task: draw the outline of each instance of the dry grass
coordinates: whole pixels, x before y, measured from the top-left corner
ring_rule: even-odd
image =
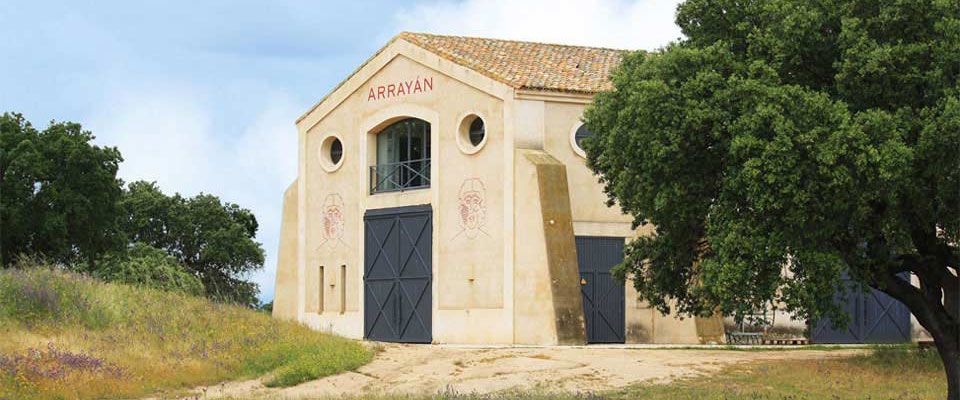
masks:
[[[682,380],[666,385],[638,385],[627,390],[603,396],[614,399],[718,399],[939,399],[946,395],[945,377],[940,360],[934,351],[919,352],[913,349],[904,347],[881,347],[866,355],[840,359],[800,360],[785,362],[762,362],[727,368],[718,374],[702,378]]]
[[[27,270],[0,270],[0,363],[0,399],[61,398],[126,398],[160,392],[174,393],[183,389],[227,380],[267,376],[267,386],[286,386],[356,368],[370,360],[374,353],[357,342],[312,331],[298,324],[274,320],[267,314],[235,306],[212,303],[202,298],[122,285],[108,284],[71,274],[39,268]]]

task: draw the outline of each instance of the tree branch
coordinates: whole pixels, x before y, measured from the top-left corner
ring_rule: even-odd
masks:
[[[882,274],[877,277],[882,285],[879,285],[878,289],[904,303],[916,317],[919,322],[936,338],[956,337],[957,331],[956,320],[950,317],[940,301],[934,302],[928,302],[920,290],[895,275]]]
[[[891,264],[887,270],[890,275],[895,275],[902,272],[913,272],[921,282],[920,291],[927,302],[942,303],[949,316],[955,320],[960,320],[960,301],[956,298],[960,290],[960,282],[950,271],[938,262],[937,258],[912,254],[898,256],[899,263]]]

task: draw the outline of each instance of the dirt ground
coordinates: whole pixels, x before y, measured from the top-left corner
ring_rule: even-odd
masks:
[[[233,382],[198,389],[201,398],[233,397],[238,398],[295,398],[390,393],[428,394],[450,390],[462,393],[488,393],[511,389],[526,389],[539,388],[552,391],[604,391],[642,382],[665,383],[675,379],[710,373],[730,364],[766,360],[787,360],[851,356],[864,350],[846,350],[736,351],[717,349],[662,349],[617,347],[542,347],[478,348],[436,345],[409,345],[387,344],[372,362],[356,370],[286,388],[266,388],[257,380]]]

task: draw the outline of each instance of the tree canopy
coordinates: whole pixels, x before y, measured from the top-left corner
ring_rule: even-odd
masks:
[[[177,194],[170,196],[163,194],[155,183],[139,181],[129,184],[120,202],[123,230],[130,241],[146,244],[166,251],[201,280],[209,296],[217,299],[245,304],[252,307],[260,304],[256,297],[259,291],[256,285],[244,279],[246,274],[262,268],[265,256],[262,247],[254,238],[259,225],[254,215],[248,210],[231,203],[224,203],[216,196],[201,194],[191,198],[185,198]]]
[[[846,274],[903,302],[935,339],[948,371],[951,399],[960,396],[960,287],[957,282],[960,230],[960,2],[938,0],[881,1],[875,0],[796,1],[690,0],[678,7],[677,22],[686,37],[656,52],[627,54],[613,77],[614,91],[598,94],[584,119],[595,136],[584,142],[589,165],[599,176],[611,201],[633,216],[636,225],[654,224],[656,234],[633,241],[618,274],[631,277],[641,297],[661,310],[700,315],[715,313],[742,316],[775,302],[800,317],[845,319],[833,299]],[[918,286],[901,278],[906,271],[918,276]]]
[[[155,183],[137,181],[125,186],[116,176],[122,159],[119,149],[93,145],[94,136],[76,123],[54,122],[42,131],[37,130],[19,114],[5,112],[0,119],[0,255],[3,266],[10,266],[19,255],[40,256],[52,262],[108,279],[206,295],[214,299],[256,306],[259,287],[246,279],[249,273],[263,267],[264,251],[255,239],[258,223],[251,211],[207,193],[188,198],[164,195]]]
[[[42,254],[51,261],[60,263],[91,262],[100,255],[123,244],[117,233],[117,203],[121,194],[120,183],[116,176],[122,157],[116,148],[92,145],[93,135],[74,123],[54,123],[41,131],[36,129],[19,114],[4,113],[0,118],[0,220],[2,224],[0,231],[0,255],[3,265],[7,265],[19,254]]]

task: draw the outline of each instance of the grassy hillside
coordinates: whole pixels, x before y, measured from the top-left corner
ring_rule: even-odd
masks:
[[[123,285],[105,283],[81,276],[42,268],[0,270],[0,358],[0,399],[60,398],[69,399],[132,397],[187,388],[232,379],[265,376],[267,386],[285,386],[359,367],[372,359],[372,351],[357,342],[316,332],[294,323],[276,321],[266,314],[239,307],[212,303],[203,298]]]

